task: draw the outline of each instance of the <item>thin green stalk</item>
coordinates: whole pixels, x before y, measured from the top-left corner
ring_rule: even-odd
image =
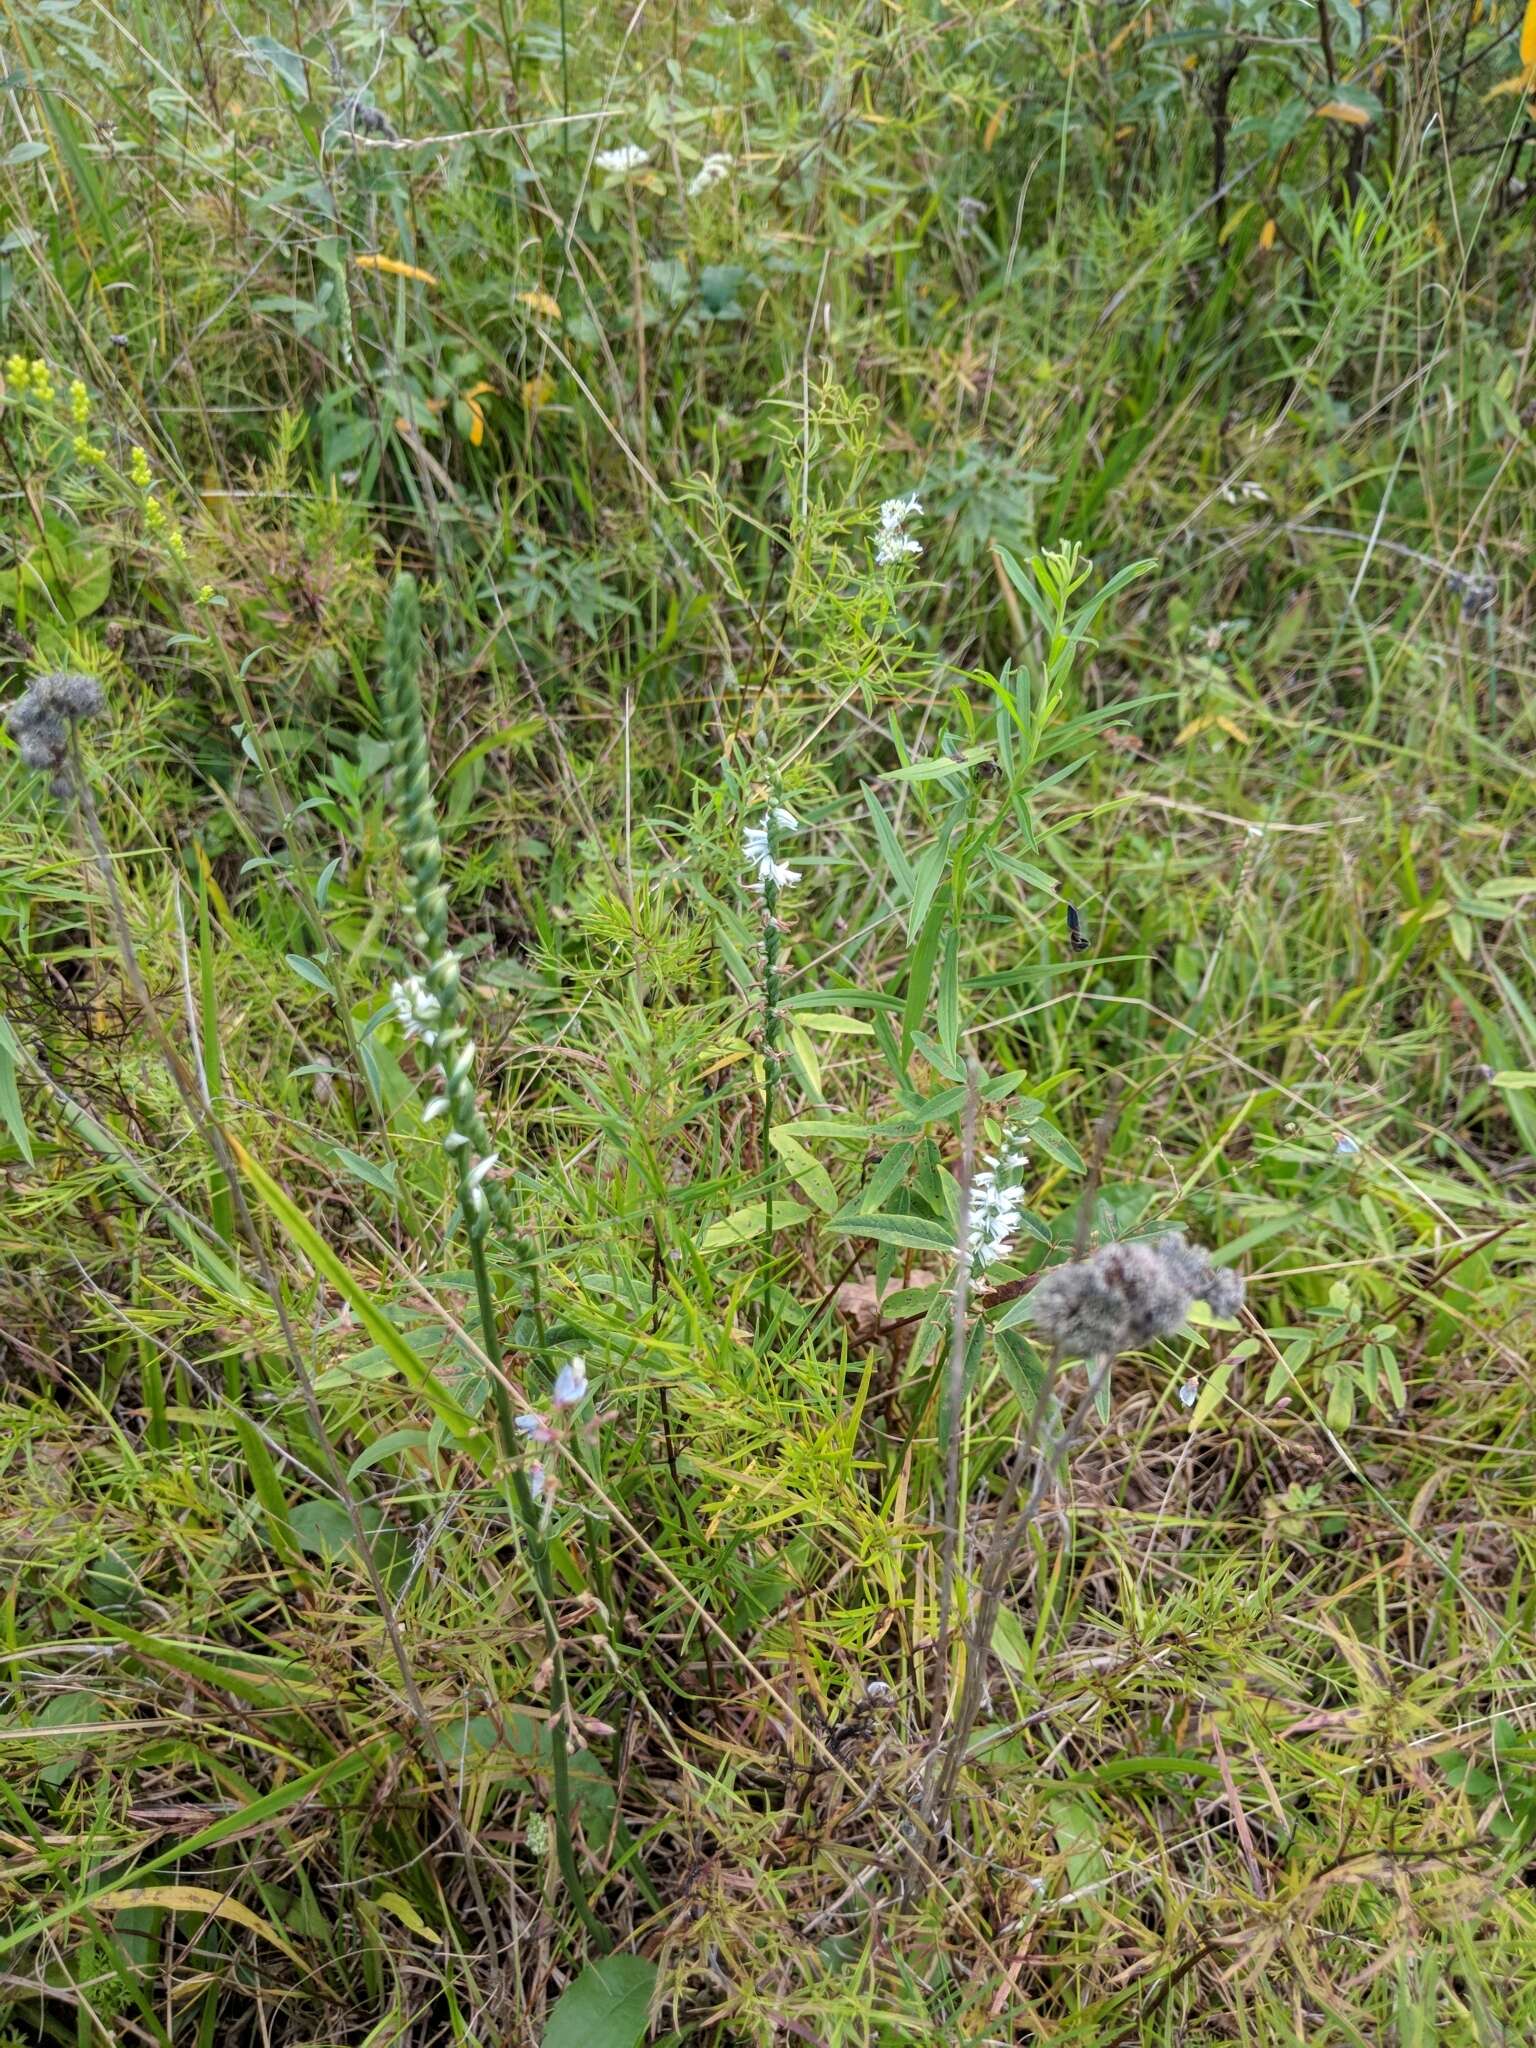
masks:
[[[496,1157],[474,1086],[474,1043],[469,1037],[458,961],[448,941],[448,908],[419,681],[421,638],[419,601],[415,579],[403,572],[395,582],[387,617],[384,662],[385,719],[393,753],[404,862],[411,881],[411,904],[427,969],[425,977],[401,990],[418,1035],[432,1048],[441,1076],[442,1093],[434,1107],[445,1116],[476,1293],[481,1339],[516,1518],[522,1527],[550,1665],[552,1771],[558,1860],[568,1893],[591,1941],[606,1953],[613,1941],[592,1910],[575,1857],[569,1766],[569,1687],[554,1603],[556,1591],[540,1507],[534,1497],[503,1371],[499,1324],[486,1250],[492,1217],[516,1240],[509,1202],[488,1172]],[[537,1320],[539,1314],[533,1261],[525,1259],[522,1266]]]

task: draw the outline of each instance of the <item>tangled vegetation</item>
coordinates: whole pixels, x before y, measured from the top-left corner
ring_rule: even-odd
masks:
[[[608,8],[563,1],[40,1],[7,9],[0,151],[0,709],[0,2042],[210,2048],[630,2048],[653,2044],[1498,2044],[1536,2034],[1533,1292],[1536,1030],[1531,660],[1536,9],[1501,0],[821,0]]]

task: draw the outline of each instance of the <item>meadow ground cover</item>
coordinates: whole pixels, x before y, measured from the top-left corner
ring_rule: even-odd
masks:
[[[1536,10],[1502,0],[857,0],[859,4],[38,0],[6,5],[0,103],[0,989],[0,2042],[217,2048],[986,2043],[1510,2044],[1536,2035],[1532,1188],[1536,1119],[1531,607]]]

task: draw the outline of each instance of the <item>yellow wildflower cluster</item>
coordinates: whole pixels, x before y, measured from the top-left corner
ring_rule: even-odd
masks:
[[[10,398],[23,399],[30,396],[43,403],[52,402],[55,394],[48,365],[42,358],[29,359],[19,353],[13,353],[6,358],[4,368],[6,393]]]
[[[142,446],[135,444],[131,450],[130,463],[130,476],[135,485],[146,491],[152,487],[153,479],[147,456]]]

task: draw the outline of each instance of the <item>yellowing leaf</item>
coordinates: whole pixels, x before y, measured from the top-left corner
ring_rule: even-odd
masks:
[[[1536,64],[1497,84],[1484,95],[1484,103],[1505,95],[1536,89]]]
[[[563,319],[558,303],[550,293],[541,289],[533,289],[517,294],[517,300],[541,317],[557,322]]]
[[[521,396],[525,409],[531,414],[537,414],[554,396],[557,388],[554,381],[547,373],[539,372],[521,384]]]
[[[1265,220],[1258,238],[1258,248],[1267,251],[1273,247],[1276,239],[1277,230],[1276,221],[1272,216]]]
[[[481,380],[462,394],[462,401],[470,417],[469,438],[473,446],[480,446],[484,440],[485,428],[484,408],[477,402],[485,395],[494,395],[494,386]]]
[[[1520,37],[1519,51],[1521,64],[1528,71],[1536,70],[1536,0],[1527,0]]]
[[[165,1911],[204,1915],[231,1921],[267,1939],[301,1968],[305,1959],[282,1934],[240,1901],[208,1888],[185,1885],[131,1887],[95,1895],[89,1902],[94,1912],[112,1912],[137,1908],[157,1908]]]
[[[377,254],[363,254],[354,256],[354,267],[360,270],[371,271],[421,282],[426,285],[435,287],[438,283],[437,277],[426,270],[393,258]]]
[[[983,153],[990,153],[995,144],[1008,115],[1009,109],[1006,103],[997,108],[989,120],[982,139]]]
[[[1363,107],[1347,101],[1335,99],[1327,102],[1316,110],[1316,117],[1331,120],[1357,128],[1370,126],[1371,116]]]
[[[397,1891],[390,1889],[380,1893],[375,1902],[377,1906],[390,1912],[414,1933],[433,1944],[442,1942],[443,1936],[426,1922],[414,1906]]]

